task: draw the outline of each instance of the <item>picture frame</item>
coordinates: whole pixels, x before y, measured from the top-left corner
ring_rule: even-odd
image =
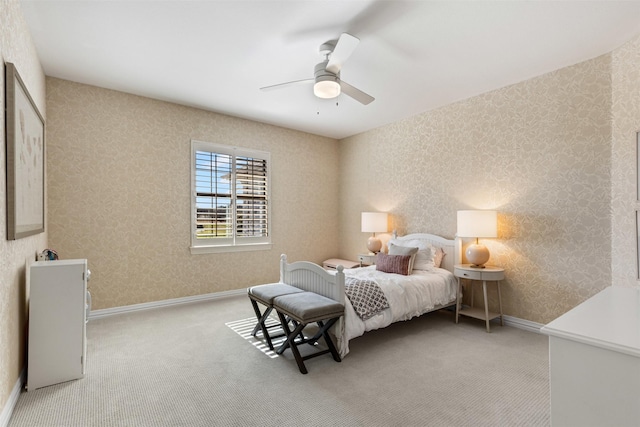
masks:
[[[5,65],[6,138],[6,153],[7,189],[6,193],[7,207],[7,240],[15,240],[44,232],[45,214],[45,193],[44,189],[45,181],[45,122],[27,89],[14,64],[7,61]]]
[[[636,201],[635,220],[636,260],[636,280],[640,281],[640,131],[636,131]]]
[[[639,131],[637,132],[636,133],[636,201],[640,203],[640,131]]]
[[[636,208],[635,215],[635,226],[636,246],[636,279],[640,281],[640,210]]]

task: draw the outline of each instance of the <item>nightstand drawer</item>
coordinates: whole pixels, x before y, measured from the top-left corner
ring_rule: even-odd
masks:
[[[358,255],[358,259],[359,261],[361,266],[368,265],[374,265],[375,263],[376,255],[372,254],[360,254]]]
[[[454,268],[454,275],[458,277],[471,279],[476,280],[483,280],[483,272],[481,271],[471,271],[464,269],[458,268]],[[493,280],[491,279],[484,279],[487,280]]]
[[[471,264],[462,264],[454,267],[454,275],[457,277],[473,280],[492,281],[499,281],[504,279],[504,269],[492,266],[487,266],[484,268],[474,268],[469,265]]]

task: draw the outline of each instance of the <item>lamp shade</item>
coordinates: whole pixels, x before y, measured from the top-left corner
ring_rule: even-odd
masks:
[[[460,237],[483,238],[497,238],[497,211],[481,210],[462,210],[457,212],[457,236]]]
[[[361,232],[384,232],[388,231],[388,213],[370,212],[362,212],[361,223]]]

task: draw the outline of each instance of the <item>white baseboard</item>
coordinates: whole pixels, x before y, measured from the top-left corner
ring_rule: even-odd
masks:
[[[504,325],[513,327],[531,332],[540,333],[540,329],[545,325],[539,323],[507,315],[503,315]],[[495,324],[500,322],[500,318],[495,318],[490,321]],[[455,304],[453,310],[455,314]],[[464,305],[465,308],[469,306]]]
[[[18,379],[15,384],[4,407],[0,413],[0,427],[7,427],[16,405],[22,389],[26,379],[26,369],[23,368]]]
[[[539,323],[522,319],[515,317],[504,315],[503,318],[505,325],[514,327],[536,333],[540,333],[540,329],[545,325]]]
[[[246,288],[244,289],[234,290],[200,295],[170,299],[146,303],[136,304],[105,309],[91,310],[89,316],[90,320],[114,315],[139,311],[182,304],[219,299],[241,295],[246,295]]]

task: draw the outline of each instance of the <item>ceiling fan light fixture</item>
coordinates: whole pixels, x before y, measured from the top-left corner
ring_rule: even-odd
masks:
[[[298,80],[271,86],[262,87],[261,90],[268,90],[301,83],[314,83],[313,91],[315,96],[322,99],[330,99],[338,97],[342,93],[364,105],[371,103],[375,98],[352,86],[340,78],[340,73],[344,62],[353,52],[359,41],[359,39],[347,33],[342,33],[340,37],[337,41],[329,41],[320,46],[320,53],[325,56],[325,60],[315,65],[313,79]]]
[[[314,86],[314,92],[315,96],[325,99],[329,99],[334,98],[340,95],[341,90],[338,81],[337,77],[333,76],[317,76]]]

